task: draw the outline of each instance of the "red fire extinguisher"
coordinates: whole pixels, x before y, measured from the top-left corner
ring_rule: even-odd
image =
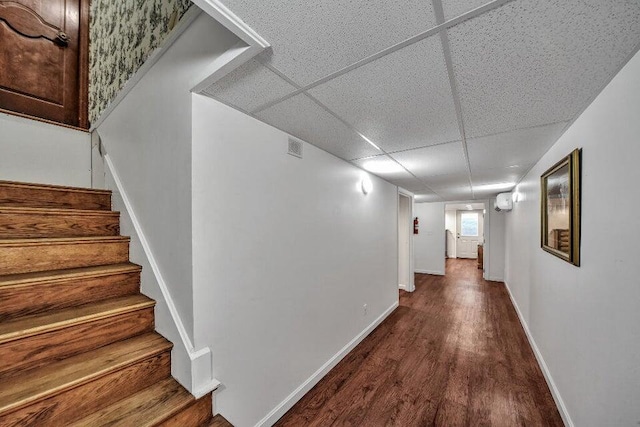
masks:
[[[413,234],[419,234],[419,221],[418,217],[415,217],[413,223]]]

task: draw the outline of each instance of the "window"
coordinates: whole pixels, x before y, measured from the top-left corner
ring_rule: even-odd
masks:
[[[469,212],[461,214],[461,236],[468,237],[478,237],[478,223],[479,217],[477,212]]]

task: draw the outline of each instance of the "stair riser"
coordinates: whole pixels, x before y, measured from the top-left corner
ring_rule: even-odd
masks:
[[[180,412],[169,419],[159,424],[158,427],[172,427],[176,426],[187,427],[199,427],[205,425],[204,423],[208,421],[212,418],[212,398],[210,394],[201,398]]]
[[[196,401],[171,376],[171,344],[154,332],[154,302],[140,293],[140,269],[129,263],[129,239],[120,237],[119,214],[111,211],[111,193],[105,192],[0,181],[0,331],[0,426],[61,426],[88,419],[96,421],[86,425],[104,425],[105,414],[111,413],[119,425],[201,426],[211,423],[211,394]],[[131,423],[131,417],[141,422]]]
[[[3,363],[0,367],[0,382],[3,375],[10,375],[19,371],[44,365],[54,360],[58,360],[91,350],[147,332],[154,331],[154,316],[153,307],[141,310],[73,326],[58,330],[0,344],[0,354],[2,354]]]
[[[104,265],[127,262],[129,257],[129,246],[127,241],[118,241],[116,242],[101,242],[66,244],[27,245],[23,246],[0,246],[0,259],[4,260],[0,266],[0,275],[35,272],[62,269]]]
[[[50,310],[61,309],[117,297],[136,294],[139,290],[140,271],[117,274],[107,276],[79,278],[64,281],[42,282],[34,283],[27,286],[0,288],[0,321],[6,321],[13,318],[40,313]]]
[[[98,379],[68,390],[63,391],[58,394],[6,414],[0,414],[0,425],[4,426],[23,425],[36,425],[59,426],[66,425],[87,415],[110,405],[128,396],[154,384],[170,376],[170,352],[165,352],[160,355],[143,360],[133,365],[115,372],[110,373]]]
[[[119,232],[119,218],[118,214],[110,215],[87,215],[61,214],[15,213],[4,212],[0,211],[0,238],[65,237],[110,236],[117,236]]]
[[[0,206],[54,208],[95,210],[111,210],[111,195],[107,193],[97,193],[77,191],[72,191],[61,189],[45,188],[6,184],[0,183]]]

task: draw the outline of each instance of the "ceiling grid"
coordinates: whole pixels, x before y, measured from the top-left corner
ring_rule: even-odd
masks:
[[[422,180],[416,176],[400,163],[395,160],[391,155],[377,145],[351,124],[335,113],[321,102],[306,91],[301,91],[301,86],[289,78],[272,65],[267,63],[262,62],[263,67],[264,66],[279,76],[293,86],[299,91],[305,95],[320,107],[350,128],[367,142],[381,152],[381,155],[385,156],[397,164],[416,180],[422,184],[426,190],[437,195],[437,192],[432,189]],[[261,110],[257,109],[254,113],[258,113]],[[365,159],[370,158],[370,156],[363,158]],[[255,117],[252,113],[251,116]]]
[[[305,91],[307,91],[367,64],[424,39],[440,33],[441,31],[479,15],[513,0],[495,0],[447,21],[396,44],[389,47],[334,72],[282,97],[273,100],[262,105],[251,113],[256,113],[284,101]]]
[[[474,197],[473,182],[470,162],[469,157],[461,105],[454,74],[449,43],[446,31],[443,30],[439,33],[443,49],[447,71],[452,93],[456,114],[458,124],[461,138],[461,142],[467,167],[471,196],[472,200]],[[436,16],[436,22],[439,24],[445,21],[443,8],[441,0],[432,0],[434,12]]]
[[[273,50],[244,65],[208,87],[202,93],[362,167],[399,186],[409,186],[426,201],[485,198],[500,191],[508,191],[518,182],[640,47],[640,2],[629,0],[606,2],[599,0],[493,0],[408,0],[401,5],[385,0],[354,0],[348,4],[335,0],[311,4],[304,0],[275,0],[269,4],[243,0],[222,0],[225,5],[272,44]]]

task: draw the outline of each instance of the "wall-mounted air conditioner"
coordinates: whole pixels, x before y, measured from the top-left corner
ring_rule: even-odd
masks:
[[[513,201],[511,193],[501,193],[497,195],[497,196],[494,202],[494,206],[495,210],[499,212],[504,211],[511,211],[513,207]]]

